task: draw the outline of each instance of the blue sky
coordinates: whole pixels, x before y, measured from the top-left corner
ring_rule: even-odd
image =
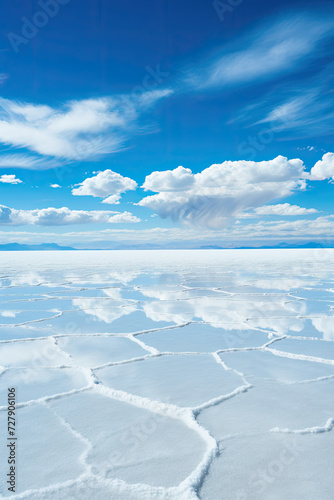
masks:
[[[50,242],[82,248],[105,248],[109,246],[155,244],[166,246],[193,246],[215,244],[226,246],[259,245],[280,242],[334,241],[333,183],[334,159],[332,142],[334,62],[332,58],[334,3],[327,1],[197,1],[180,0],[116,2],[112,0],[16,0],[3,7],[1,19],[0,120],[0,242],[40,243]]]

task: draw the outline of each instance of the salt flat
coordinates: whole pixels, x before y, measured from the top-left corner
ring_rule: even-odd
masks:
[[[0,458],[1,498],[36,499],[194,500],[287,499],[329,500],[333,498],[334,366],[334,249],[310,250],[91,251],[75,252],[1,252],[0,281],[0,439],[4,450],[7,440],[7,387],[15,387],[17,392],[18,477],[15,495],[7,490],[6,479],[8,468],[6,452]]]

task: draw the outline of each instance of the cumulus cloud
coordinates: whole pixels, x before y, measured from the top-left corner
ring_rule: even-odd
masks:
[[[135,223],[140,222],[140,219],[132,214],[132,213],[126,211],[121,213],[121,212],[114,215],[110,217],[108,222],[111,223],[118,223],[129,222],[133,222]]]
[[[289,160],[281,155],[272,160],[259,162],[249,161],[226,161],[221,164],[214,164],[197,174],[192,174],[189,169],[183,169],[179,167],[173,171],[161,172],[154,172],[147,177],[143,186],[146,189],[152,188],[159,193],[144,198],[138,203],[153,210],[163,218],[170,218],[174,221],[179,221],[192,225],[218,229],[226,225],[230,217],[236,216],[246,209],[256,208],[274,199],[282,198],[290,195],[297,190],[305,189],[305,167],[301,159]],[[179,187],[185,174],[187,179],[182,192]],[[176,189],[172,189],[174,182]],[[165,183],[167,178],[167,190]]]
[[[140,219],[129,212],[95,211],[71,210],[67,207],[57,208],[50,207],[45,209],[23,210],[18,210],[0,205],[0,224],[16,226],[26,225],[52,226],[77,224],[100,223],[127,223],[140,222]]]
[[[159,301],[144,302],[143,309],[147,317],[155,321],[173,322],[179,324],[195,320],[193,319],[198,318],[215,328],[223,328],[226,330],[245,330],[249,329],[249,325],[241,320],[252,318],[252,326],[277,329],[277,322],[281,328],[282,324],[277,317],[289,318],[291,325],[291,321],[297,314],[305,314],[306,305],[302,302],[288,303],[273,300],[261,302],[255,298],[251,299],[228,300],[224,297],[214,296],[198,298],[184,295],[185,301],[172,301],[168,300],[168,294],[165,294],[165,299],[161,297],[161,292],[150,287],[141,293],[153,297],[155,293]],[[272,320],[272,316],[276,317]]]
[[[118,204],[122,193],[131,190],[135,190],[138,184],[133,180],[127,177],[125,177],[109,169],[100,172],[95,176],[86,179],[76,188],[72,189],[72,194],[76,196],[89,196],[107,198],[102,202],[109,204]]]
[[[312,319],[312,323],[313,325],[319,332],[323,333],[323,338],[326,340],[330,341],[334,341],[334,324],[332,316],[327,316],[329,317],[325,317]]]
[[[120,202],[120,194],[114,194],[116,195],[111,195],[106,198],[103,201],[102,199],[102,203],[109,204],[119,204]],[[74,194],[73,192],[72,194]]]
[[[50,187],[55,189],[60,188],[62,187],[58,184],[50,184]]]
[[[321,180],[330,179],[334,180],[334,153],[329,152],[324,154],[321,160],[318,161],[311,170],[310,175],[310,180]]]
[[[85,314],[93,316],[96,320],[111,324],[110,323],[121,317],[132,313],[136,311],[137,307],[133,301],[127,300],[114,300],[111,305],[111,301],[104,301],[99,298],[80,298],[72,300],[73,305],[83,311]]]
[[[0,181],[1,183],[10,184],[18,184],[24,182],[15,176],[17,175],[11,174],[5,174],[0,176]]]
[[[103,154],[114,152],[119,150],[130,132],[134,128],[139,115],[160,99],[170,94],[171,90],[164,89],[160,90],[146,91],[138,95],[120,95],[109,97],[67,102],[62,107],[54,108],[44,105],[17,102],[6,99],[0,99],[0,142],[16,148],[25,148],[40,155],[62,159],[77,160],[91,159]],[[49,168],[43,166],[43,161],[40,168]],[[12,161],[9,157],[7,161]]]
[[[142,187],[146,190],[155,191],[183,191],[189,189],[194,183],[194,177],[190,169],[180,166],[173,170],[161,171],[156,171],[147,176],[144,183]]]
[[[11,209],[7,207],[0,205],[0,224],[5,224],[10,223]]]

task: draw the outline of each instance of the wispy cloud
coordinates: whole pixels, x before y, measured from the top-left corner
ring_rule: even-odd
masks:
[[[140,115],[159,100],[170,94],[171,90],[166,89],[143,92],[139,95],[133,94],[78,101],[72,101],[59,108],[53,108],[49,106],[17,102],[5,99],[0,99],[0,142],[15,148],[23,148],[48,158],[52,157],[57,159],[80,160],[94,159],[103,154],[119,151],[130,134],[135,132],[138,125],[137,121]],[[0,163],[5,164],[19,162],[23,168],[47,168],[44,162],[35,157],[17,156],[11,157],[7,155]]]
[[[7,80],[9,76],[8,74],[0,73],[0,85],[2,85]]]
[[[266,102],[257,106],[257,113],[266,115],[253,125],[258,125],[268,123],[272,131],[277,132],[289,130],[290,131],[295,130],[304,134],[313,136],[326,133],[331,132],[334,115],[334,105],[332,91],[328,89],[329,79],[325,78],[316,86],[304,86],[295,91],[290,91],[291,96],[287,99],[282,96],[268,96]],[[249,114],[247,118],[252,119],[252,114]],[[277,97],[282,101],[277,103]]]
[[[0,155],[0,168],[16,168],[32,170],[43,170],[60,167],[63,164],[57,159],[34,156],[29,154],[21,153],[23,154],[6,154]]]
[[[104,155],[117,152],[123,149],[129,137],[139,131],[148,130],[142,122],[143,114],[160,100],[178,92],[183,92],[190,88],[195,91],[248,83],[256,83],[297,70],[299,64],[319,56],[318,44],[330,35],[334,25],[330,19],[305,13],[298,16],[290,15],[262,26],[235,41],[224,46],[220,53],[191,68],[184,68],[183,77],[175,80],[171,88],[135,91],[129,93],[90,99],[69,101],[58,107],[53,107],[44,104],[20,102],[7,99],[0,99],[0,143],[13,149],[13,153],[0,156],[0,167],[10,167],[40,170],[59,167],[66,162],[82,160],[96,160]],[[282,102],[275,102],[260,111],[261,116],[257,123],[274,122],[285,117],[290,127],[305,123],[310,124],[318,119],[319,115],[324,115],[321,100],[322,92],[316,89],[299,95],[291,95]],[[308,120],[305,120],[305,109],[309,110]],[[328,109],[328,120],[333,116]]]
[[[332,20],[312,15],[305,14],[291,16],[267,26],[258,28],[240,41],[241,48],[237,48],[231,44],[223,49],[222,52],[209,61],[205,61],[198,67],[189,70],[185,82],[196,89],[225,86],[257,81],[275,77],[296,69],[297,63],[304,61],[306,57],[311,57],[319,42],[328,36],[333,27]]]
[[[286,79],[274,88],[263,88],[262,97],[246,105],[231,121],[236,121],[245,126],[260,127],[263,132],[263,125],[272,133],[278,134],[288,132],[292,139],[295,135],[299,138],[327,134],[331,133],[334,116],[333,86],[334,78],[334,63],[325,58],[327,52],[326,45],[322,52],[314,51],[315,57],[322,56],[321,62],[316,61],[312,68],[312,72],[301,73],[293,76],[293,80]],[[305,70],[304,65],[301,70]]]

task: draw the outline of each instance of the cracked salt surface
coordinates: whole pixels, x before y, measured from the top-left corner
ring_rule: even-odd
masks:
[[[19,404],[21,404],[42,398],[51,396],[55,394],[60,394],[65,393],[74,389],[79,389],[87,386],[89,382],[88,378],[82,369],[59,367],[53,367],[41,368],[37,366],[29,368],[11,368],[4,372],[0,376],[1,383],[0,392],[0,400],[5,402],[8,391],[7,387],[18,387],[19,395]]]
[[[236,324],[221,324],[220,327],[214,327],[205,323],[192,323],[181,328],[158,331],[137,336],[137,339],[141,339],[145,342],[163,352],[169,351],[172,352],[214,352],[220,349],[226,349],[236,347],[248,347],[261,346],[268,341],[268,333],[251,330],[244,323]]]
[[[159,414],[110,398],[107,392],[100,394],[89,393],[73,395],[66,399],[51,402],[49,406],[83,437],[88,440],[88,451],[85,460],[86,465],[96,477],[107,478],[117,478],[132,483],[142,482],[155,486],[176,486],[190,474],[193,468],[197,465],[205,451],[205,443],[195,431],[188,428],[182,420]],[[91,422],[95,422],[93,430]]]
[[[69,354],[75,364],[87,367],[97,366],[119,361],[123,361],[138,357],[144,356],[148,353],[137,344],[131,341],[131,339],[122,337],[98,336],[100,337],[90,336],[86,337],[80,336],[79,337],[71,336],[58,339],[58,346],[64,351]]]
[[[136,362],[108,367],[100,370],[98,376],[106,386],[118,389],[155,400],[172,403],[182,407],[195,407],[221,395],[229,394],[243,384],[242,378],[233,372],[222,369],[212,356],[203,354],[192,355],[168,355],[148,358]]]
[[[306,500],[329,499],[333,498],[333,477],[330,463],[333,457],[334,433],[310,435],[262,434],[256,436],[238,437],[222,443],[222,450],[220,456],[215,460],[199,494],[199,499],[239,500],[243,499],[256,500]]]
[[[221,354],[220,357],[226,365],[242,374],[251,381],[261,379],[271,379],[281,381],[287,383],[299,382],[305,380],[315,379],[322,377],[334,376],[334,361],[318,359],[316,360],[320,362],[311,362],[302,355],[290,354],[290,357],[286,357],[287,353],[279,351],[280,342],[278,341],[270,344],[265,350],[249,350],[226,352]]]
[[[17,386],[19,455],[17,490],[14,496],[5,487],[7,467],[3,453],[0,460],[1,498],[36,499],[198,500],[269,499],[331,499],[333,490],[334,374],[334,250],[249,251],[26,252],[3,252],[0,273],[0,415],[1,435],[6,436],[7,386]]]
[[[312,383],[292,384],[287,385],[271,381],[262,381],[258,384],[254,383],[253,387],[247,391],[223,403],[204,410],[198,417],[199,423],[209,430],[217,440],[221,440],[228,436],[238,435],[259,434],[277,429],[288,429],[292,431],[320,426],[324,426],[328,420],[332,418],[334,410],[333,394],[334,390],[334,379],[328,379]]]
[[[296,354],[300,356],[308,356],[320,358],[334,360],[334,342],[329,342],[322,340],[316,340],[314,339],[311,343],[309,340],[286,338],[288,339],[282,339],[276,347],[281,352],[286,352],[292,354]],[[271,347],[275,347],[274,345]]]

